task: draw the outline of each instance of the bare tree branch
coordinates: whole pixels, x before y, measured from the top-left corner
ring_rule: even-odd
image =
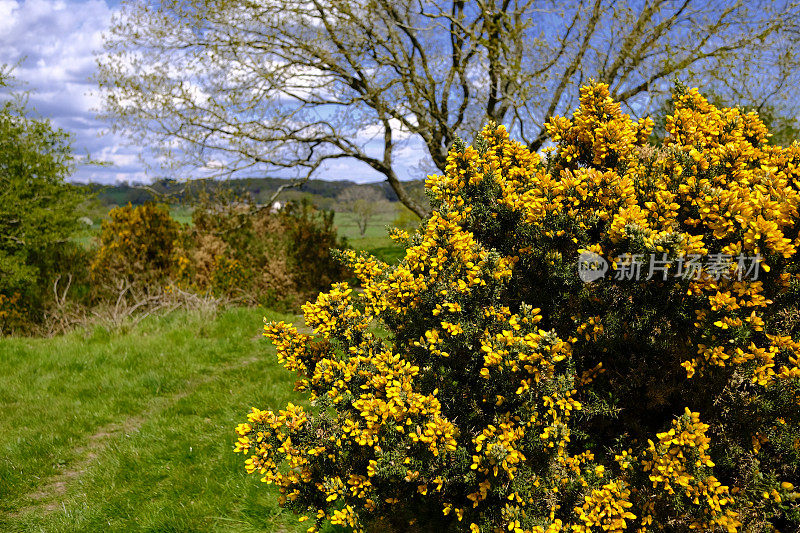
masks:
[[[402,202],[422,217],[428,210],[403,191],[401,147],[422,147],[432,164],[430,171],[443,170],[454,138],[473,136],[488,119],[506,123],[534,150],[546,141],[545,124],[552,116],[569,112],[576,103],[577,86],[591,78],[608,83],[616,97],[629,108],[645,114],[664,100],[671,76],[680,75],[687,83],[708,84],[725,96],[746,98],[756,104],[772,98],[781,100],[780,112],[797,115],[797,88],[800,7],[796,1],[733,0],[724,4],[699,0],[576,0],[564,3],[553,0],[376,0],[369,2],[346,0],[269,0],[239,3],[130,0],[114,21],[98,60],[104,116],[112,120],[112,127],[179,172],[220,175],[277,173],[302,183],[311,176],[330,171],[335,161],[349,159],[363,163],[387,180]],[[757,75],[759,87],[744,88]]]

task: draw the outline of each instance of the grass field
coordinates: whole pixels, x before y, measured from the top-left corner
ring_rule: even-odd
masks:
[[[235,308],[210,316],[180,311],[159,317],[149,317],[130,330],[110,331],[98,326],[50,339],[0,337],[0,532],[69,532],[126,531],[169,532],[252,531],[283,532],[306,531],[292,514],[277,507],[277,491],[243,472],[244,456],[233,454],[234,427],[245,419],[250,406],[275,409],[303,399],[293,392],[294,377],[277,364],[274,349],[261,335],[262,318],[296,321],[301,318],[263,310]],[[335,224],[352,248],[368,251],[386,261],[398,261],[404,250],[388,238],[387,228],[397,217],[394,211],[375,216],[362,237],[352,213],[336,213]],[[77,238],[87,248],[99,232],[101,219],[98,215]],[[191,211],[180,208],[171,213],[181,223],[191,222]]]
[[[365,234],[361,236],[354,214],[345,212],[337,212],[334,219],[339,235],[346,237],[350,246],[358,250],[365,250],[382,260],[388,262],[395,262],[404,256],[404,249],[389,239],[388,234],[388,227],[392,225],[396,218],[396,212],[392,211],[375,215],[368,223]]]
[[[296,319],[256,309],[230,309],[213,319],[184,311],[146,320],[130,332],[112,333],[100,328],[51,339],[0,338],[0,407],[0,532],[134,531],[163,532],[216,531],[302,531],[294,516],[276,506],[276,491],[243,472],[244,455],[232,453],[235,425],[245,419],[250,407],[279,408],[300,398],[292,391],[293,376],[276,363],[273,347],[260,336],[262,315],[275,319]]]

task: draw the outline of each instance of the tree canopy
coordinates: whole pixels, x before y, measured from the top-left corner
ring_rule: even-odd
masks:
[[[45,292],[55,271],[64,266],[60,261],[74,244],[68,240],[79,225],[77,209],[84,196],[75,187],[65,182],[74,165],[68,133],[53,127],[48,120],[33,118],[23,96],[15,94],[0,105],[0,334],[6,328],[9,316],[25,314],[31,319],[40,309]],[[9,89],[10,75],[6,70],[0,73],[0,89]]]
[[[575,88],[591,78],[609,85],[612,96],[634,115],[645,115],[661,103],[675,75],[756,104],[766,99],[779,113],[796,113],[791,90],[796,85],[798,72],[795,54],[800,7],[793,1],[776,2],[677,0],[584,0],[568,2],[521,0],[437,0],[426,2],[411,0],[294,0],[247,2],[197,0],[129,1],[115,20],[105,42],[105,53],[100,56],[98,81],[104,96],[104,115],[113,119],[113,129],[124,132],[177,168],[204,168],[221,174],[281,172],[302,179],[336,159],[351,158],[367,165],[388,179],[401,201],[422,216],[427,209],[406,193],[399,179],[398,153],[406,142],[421,142],[426,150],[425,168],[444,170],[448,150],[458,135],[470,139],[486,121],[502,122],[533,151],[543,147],[547,119],[575,107]]]

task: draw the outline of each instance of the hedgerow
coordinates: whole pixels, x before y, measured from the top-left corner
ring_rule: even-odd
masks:
[[[178,260],[178,278],[183,285],[195,291],[208,291],[250,303],[286,310],[297,310],[302,302],[329,287],[333,282],[347,279],[347,271],[340,263],[332,259],[329,249],[347,246],[346,242],[338,237],[333,222],[333,214],[319,210],[307,203],[289,202],[279,213],[263,208],[259,209],[241,202],[213,203],[208,202],[197,207],[193,214],[193,225],[187,228]]]
[[[666,120],[667,137],[658,149],[648,143],[652,120],[632,121],[610,97],[607,85],[594,84],[581,89],[580,105],[572,118],[554,117],[547,125],[553,146],[543,157],[512,141],[503,126],[487,125],[471,147],[457,141],[450,153],[445,176],[432,176],[427,183],[435,211],[408,240],[405,258],[393,267],[355,251],[342,254],[359,277],[362,291],[341,283],[303,307],[309,334],[281,321],[264,326],[284,366],[300,375],[295,388],[310,397],[311,410],[292,404],[275,411],[254,409],[237,430],[236,450],[247,455],[246,470],[281,488],[281,504],[303,515],[312,532],[328,521],[358,530],[523,532],[658,531],[797,531],[800,526],[797,485],[800,462],[800,358],[797,261],[800,145],[769,146],[767,130],[755,114],[710,105],[696,89],[676,91],[674,113]],[[631,267],[639,257],[650,257],[647,276],[635,277]],[[579,275],[587,256],[592,267]]]

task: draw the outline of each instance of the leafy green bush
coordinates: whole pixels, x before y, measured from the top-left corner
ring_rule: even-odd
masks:
[[[283,227],[287,241],[288,266],[291,271],[302,302],[316,295],[319,291],[328,289],[332,283],[346,279],[351,272],[331,255],[331,250],[348,248],[347,240],[338,236],[334,223],[334,211],[320,211],[307,201],[287,203],[280,212],[280,221]]]
[[[53,128],[49,121],[31,118],[22,100],[13,99],[0,105],[0,335],[13,331],[22,333],[42,321],[52,293],[54,280],[59,274],[82,266],[61,260],[69,256],[75,257],[77,245],[70,240],[79,226],[79,206],[84,197],[77,188],[65,182],[74,165],[68,134],[62,130]],[[0,74],[0,87],[5,82]]]
[[[311,520],[311,532],[327,521],[360,530],[521,532],[662,531],[798,531],[800,521],[800,345],[798,246],[800,242],[800,143],[784,148],[767,145],[767,131],[755,114],[711,106],[695,89],[676,93],[663,147],[647,145],[653,121],[633,122],[610,97],[607,85],[595,84],[581,89],[581,105],[572,118],[554,117],[547,125],[554,146],[544,158],[510,140],[505,128],[489,125],[471,147],[457,141],[450,154],[446,174],[427,181],[435,210],[408,242],[404,260],[393,267],[354,251],[344,254],[362,283],[362,292],[341,283],[303,307],[310,335],[282,322],[266,324],[265,333],[277,346],[279,361],[300,375],[296,388],[310,397],[312,410],[292,404],[278,411],[254,409],[238,430],[237,451],[247,454],[246,470],[280,487],[282,504]],[[644,256],[651,259],[638,277],[632,268]]]

